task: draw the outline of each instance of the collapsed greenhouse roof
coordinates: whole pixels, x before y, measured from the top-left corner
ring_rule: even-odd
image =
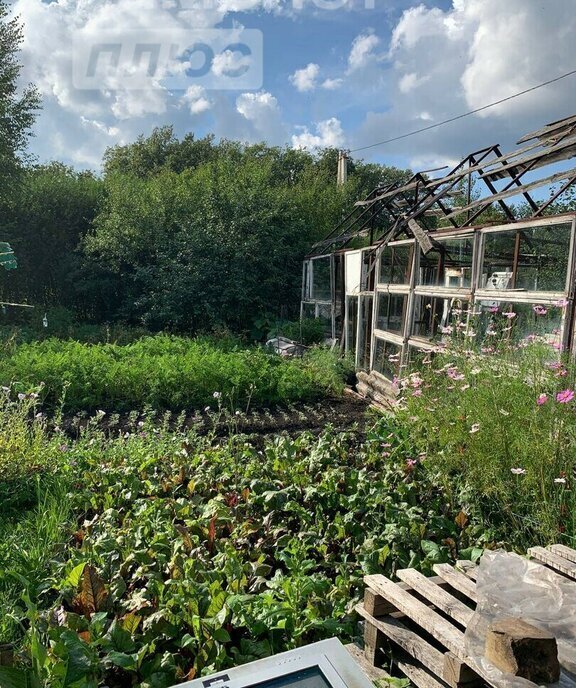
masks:
[[[567,161],[576,156],[576,115],[547,125],[521,138],[515,151],[503,154],[497,144],[470,154],[444,176],[431,178],[428,171],[414,174],[409,180],[377,188],[367,198],[356,203],[351,213],[322,241],[318,242],[303,263],[301,317],[322,319],[327,334],[356,361],[356,367],[387,378],[398,374],[419,352],[430,351],[447,342],[457,333],[481,349],[491,349],[494,334],[511,342],[541,341],[557,352],[570,350],[576,356],[576,211],[554,214],[554,204],[576,181],[576,170]],[[537,176],[539,169],[554,166]]]
[[[356,239],[365,237],[370,245],[383,245],[402,236],[414,236],[426,246],[426,232],[436,231],[429,218],[446,222],[453,228],[459,229],[480,224],[482,215],[496,203],[510,223],[518,221],[517,212],[506,200],[521,195],[528,204],[531,214],[522,216],[522,220],[537,218],[576,182],[576,168],[556,172],[536,179],[524,180],[530,172],[576,156],[576,114],[547,125],[522,137],[517,143],[520,147],[504,154],[498,144],[470,153],[447,174],[438,178],[431,178],[427,175],[435,170],[417,172],[406,182],[397,182],[375,189],[363,200],[356,202],[355,207],[327,237],[313,246],[311,256],[324,254],[347,248]],[[470,193],[462,205],[455,205],[454,200],[462,198],[462,188],[471,189],[473,180],[478,180],[486,194],[472,200]],[[536,200],[529,192],[554,184],[559,184],[552,194],[543,200]]]

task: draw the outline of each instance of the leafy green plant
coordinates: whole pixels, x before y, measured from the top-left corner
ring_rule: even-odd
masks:
[[[125,411],[146,405],[156,409],[200,409],[208,406],[216,409],[219,399],[225,400],[227,405],[245,408],[247,402],[261,406],[301,400],[309,400],[342,390],[342,365],[334,354],[313,351],[302,360],[285,360],[260,348],[242,348],[236,339],[228,338],[220,341],[203,337],[195,340],[165,335],[158,335],[143,338],[123,346],[112,344],[85,344],[55,339],[10,346],[7,356],[0,360],[0,381],[26,394],[32,388],[42,385],[40,393],[42,402],[49,407],[57,406],[65,391],[66,410],[78,411],[103,409],[107,411]]]

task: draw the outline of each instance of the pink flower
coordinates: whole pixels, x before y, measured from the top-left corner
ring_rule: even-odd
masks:
[[[417,460],[415,459],[408,459],[407,458],[406,463],[407,468],[411,469],[412,468],[417,464]]]
[[[465,378],[464,374],[460,373],[457,369],[457,368],[452,367],[447,369],[447,376],[451,379],[457,381],[464,380]]]
[[[566,308],[568,305],[568,300],[564,298],[561,299],[555,302],[554,306],[561,308]]]
[[[418,397],[422,396],[422,390],[420,389],[416,389],[412,392],[412,396],[414,397]]]
[[[543,393],[539,395],[536,402],[538,406],[542,406],[543,405],[548,401],[548,397],[547,394]]]
[[[546,315],[548,311],[544,306],[540,305],[533,305],[533,310],[536,315]]]
[[[507,312],[503,314],[503,315],[510,320],[516,317],[516,313],[514,312]]]
[[[566,404],[573,400],[575,395],[573,390],[567,389],[560,392],[556,394],[556,402]]]
[[[497,306],[492,306],[488,309],[490,313],[498,313],[499,311],[499,307]]]

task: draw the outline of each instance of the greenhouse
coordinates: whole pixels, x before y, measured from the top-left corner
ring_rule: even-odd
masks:
[[[392,377],[419,351],[431,351],[451,337],[460,336],[489,351],[491,335],[499,334],[517,342],[538,338],[559,351],[574,350],[574,249],[576,213],[553,214],[555,201],[574,185],[576,170],[561,165],[576,153],[576,117],[569,117],[522,138],[519,144],[528,144],[513,153],[502,154],[497,145],[472,154],[442,178],[432,179],[420,172],[404,183],[374,190],[367,199],[358,202],[350,215],[303,262],[302,316],[324,319],[327,334],[355,359],[357,368]],[[533,170],[547,165],[553,166],[554,173],[546,178],[534,178]],[[479,196],[477,188],[481,183],[489,192]],[[519,196],[522,206],[506,202]]]

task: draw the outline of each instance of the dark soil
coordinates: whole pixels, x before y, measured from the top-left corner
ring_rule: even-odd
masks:
[[[356,396],[351,394],[346,394],[341,397],[328,398],[318,402],[294,404],[288,407],[281,407],[251,410],[246,413],[232,414],[228,412],[207,411],[183,413],[158,412],[154,417],[154,424],[164,425],[173,430],[181,430],[194,428],[199,435],[213,434],[217,438],[226,436],[231,433],[246,435],[258,444],[267,436],[282,434],[295,435],[305,431],[320,434],[328,425],[332,425],[337,432],[356,432],[362,439],[367,418],[368,403]],[[133,413],[120,415],[106,415],[98,422],[99,426],[112,434],[137,431],[139,424],[144,418]],[[86,415],[64,416],[62,426],[69,436],[77,437],[90,421],[90,416]]]

